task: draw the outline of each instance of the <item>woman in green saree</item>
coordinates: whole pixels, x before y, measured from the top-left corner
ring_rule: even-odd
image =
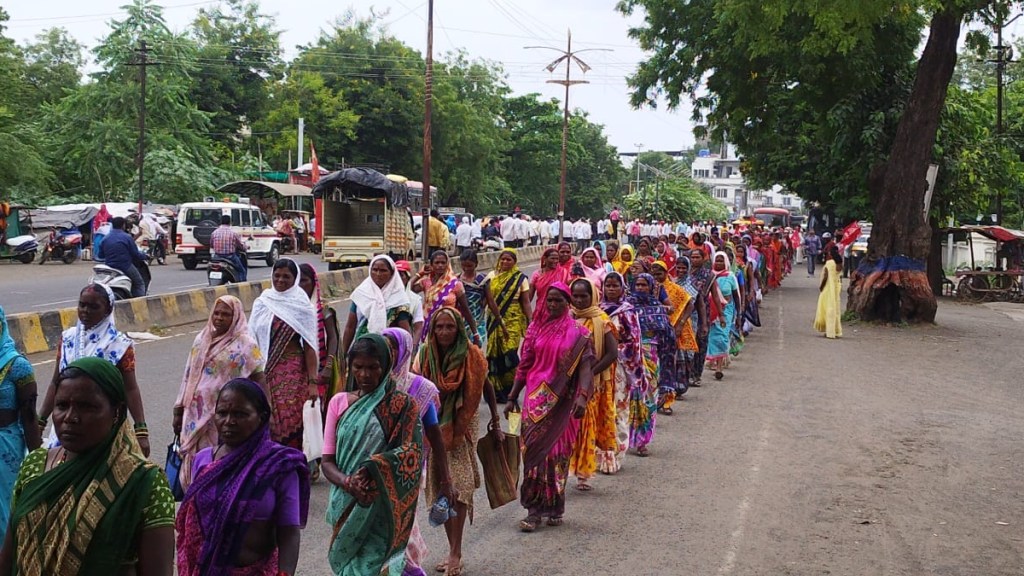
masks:
[[[329,545],[328,558],[333,573],[339,576],[364,576],[378,574],[401,575],[405,564],[405,553],[413,523],[422,475],[422,429],[418,408],[411,397],[397,390],[389,377],[392,361],[388,345],[382,336],[370,333],[357,338],[348,352],[349,371],[355,383],[355,392],[341,392],[330,400],[327,412],[322,474],[332,483],[326,521],[333,527],[333,536]]]
[[[530,284],[525,274],[520,271],[517,265],[517,252],[513,249],[506,249],[500,254],[496,270],[490,272],[485,279],[497,309],[491,309],[487,321],[487,332],[486,351],[489,367],[488,378],[497,395],[498,403],[505,403],[513,384],[515,373],[519,363],[518,351],[528,326],[532,313],[530,303]]]

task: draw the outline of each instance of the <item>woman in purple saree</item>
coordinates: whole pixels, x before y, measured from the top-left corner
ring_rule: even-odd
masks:
[[[575,321],[569,313],[570,292],[564,282],[556,282],[545,293],[545,304],[547,313],[543,319],[530,325],[523,344],[520,363],[505,411],[506,415],[519,409],[518,394],[526,389],[523,405],[524,476],[521,488],[521,504],[529,514],[520,523],[520,530],[533,533],[545,516],[550,527],[562,525],[565,505],[565,490],[569,472],[569,462],[581,418],[584,414],[593,386],[592,364],[594,360],[593,346],[589,332]]]
[[[271,441],[269,429],[271,407],[262,386],[250,380],[239,378],[228,382],[219,394],[215,412],[220,444],[201,451],[195,456],[193,477],[176,518],[178,574],[182,576],[274,576],[284,573],[293,575],[298,560],[300,532],[307,520],[310,490],[309,473],[304,453]]]

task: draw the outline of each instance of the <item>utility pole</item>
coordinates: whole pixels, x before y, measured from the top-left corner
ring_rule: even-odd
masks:
[[[302,168],[304,157],[304,118],[298,118],[297,131],[297,163],[296,168]]]
[[[138,215],[142,214],[144,199],[144,172],[145,138],[146,92],[147,67],[158,64],[147,60],[149,50],[145,40],[140,40],[140,46],[136,50],[138,61],[128,65],[139,66],[139,78],[140,92],[138,118],[138,138],[136,164],[138,172]]]
[[[1023,15],[1019,14],[1008,21],[1001,14],[995,25],[995,29],[997,37],[996,52],[996,58],[997,96],[996,140],[1000,149],[1003,145],[1004,120],[1003,115],[1004,85],[1004,76],[1006,64],[1013,60],[1012,47],[1003,45],[1003,30]],[[1003,193],[1001,187],[996,190],[996,225],[1002,225],[1003,218],[1002,197]]]
[[[528,46],[527,49],[545,49],[552,50],[563,54],[558,58],[545,67],[551,73],[564,61],[566,65],[565,80],[548,80],[547,83],[558,84],[565,87],[565,94],[563,104],[563,130],[561,150],[561,169],[560,192],[558,218],[559,222],[559,229],[558,240],[560,244],[563,240],[563,234],[565,211],[567,176],[567,145],[569,125],[569,94],[571,85],[586,84],[590,82],[583,80],[571,80],[572,62],[576,63],[584,74],[592,68],[575,55],[587,51],[612,51],[608,49],[588,49],[573,51],[572,44],[571,29],[567,36],[567,48],[563,50],[545,46]]]
[[[422,255],[425,264],[429,264],[430,259],[428,237],[430,218],[431,193],[432,131],[432,114],[433,48],[433,26],[434,0],[428,0],[427,35],[425,85],[424,118],[422,195],[421,212],[421,221]]]

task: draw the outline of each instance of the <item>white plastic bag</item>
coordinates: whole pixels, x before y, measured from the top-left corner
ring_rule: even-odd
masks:
[[[324,433],[320,405],[320,399],[314,401],[307,400],[304,404],[303,411],[303,424],[304,428],[303,437],[303,451],[308,461],[311,462],[322,457]]]

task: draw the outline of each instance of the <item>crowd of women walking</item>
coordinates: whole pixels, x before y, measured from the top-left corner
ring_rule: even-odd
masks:
[[[567,488],[591,492],[597,474],[614,475],[627,464],[627,454],[649,457],[659,418],[673,416],[684,393],[703,384],[706,372],[720,381],[759,323],[759,302],[790,270],[793,253],[782,234],[758,230],[735,233],[711,228],[685,237],[642,238],[635,247],[603,240],[577,254],[567,242],[544,251],[539,269],[527,278],[515,249],[501,251],[495,269],[481,274],[473,251],[462,254],[457,274],[445,252],[436,252],[421,271],[383,255],[373,258],[347,309],[336,311],[323,299],[315,269],[284,258],[273,266],[272,285],[255,301],[247,318],[241,301],[229,295],[217,299],[186,360],[172,416],[179,470],[152,465],[132,340],[115,327],[112,293],[90,284],[79,295],[77,326],[65,331],[37,420],[36,384],[31,365],[16,351],[0,309],[0,533],[5,535],[0,574],[171,574],[174,564],[181,575],[294,575],[302,532],[309,518],[310,486],[322,478],[331,486],[328,509],[320,512],[332,528],[330,541],[302,545],[322,548],[326,564],[338,575],[462,573],[463,537],[483,480],[479,458],[482,415],[487,435],[504,442],[502,414],[514,430],[521,421],[522,472],[518,499],[526,514],[517,526],[523,533],[564,524]],[[449,546],[438,564],[428,567],[421,523],[444,526]],[[308,455],[311,436],[323,443],[316,460]],[[55,439],[42,447],[51,416]],[[422,495],[429,515],[416,518]]]

